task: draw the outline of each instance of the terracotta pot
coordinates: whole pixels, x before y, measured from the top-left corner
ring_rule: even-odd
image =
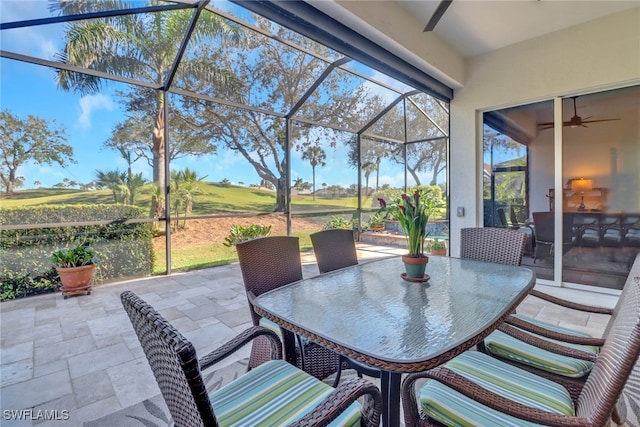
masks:
[[[442,256],[446,256],[447,252],[447,249],[445,248],[441,248],[443,249],[431,249],[430,252],[433,255]]]
[[[78,267],[56,267],[56,271],[57,271],[63,286],[67,290],[83,288],[90,286],[96,266],[96,263]]]
[[[384,228],[384,224],[371,224],[370,227],[371,230],[375,232],[377,232],[384,231],[385,227]]]
[[[411,257],[406,255],[402,255],[402,260],[405,265],[405,270],[407,278],[423,278],[425,274],[426,266],[428,262],[428,257],[424,255],[420,257]]]

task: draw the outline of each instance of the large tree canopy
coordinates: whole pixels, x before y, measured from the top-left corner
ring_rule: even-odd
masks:
[[[18,168],[31,161],[39,165],[56,163],[63,167],[69,162],[73,162],[73,148],[66,143],[65,129],[56,126],[55,120],[50,123],[40,118],[29,115],[25,121],[3,109],[0,113],[0,151],[1,155],[0,172],[0,179],[4,185],[6,194],[12,194],[14,190],[24,178],[17,175]]]
[[[288,114],[319,77],[329,64],[302,51],[269,39],[253,31],[247,31],[244,49],[228,46],[208,58],[216,68],[231,68],[241,87],[230,100],[243,103],[264,110]],[[201,100],[193,99],[192,113],[196,123],[210,139],[221,142],[226,148],[242,155],[255,170],[261,179],[272,184],[277,190],[276,212],[284,210],[286,202],[286,163],[285,154],[286,134],[286,119],[254,110],[244,109]],[[357,128],[367,115],[370,100],[377,98],[370,95],[360,79],[347,72],[331,72],[322,83],[322,90],[314,91],[298,112],[299,117],[316,122]],[[308,132],[308,127],[299,123],[289,127],[289,138],[292,152],[302,145]],[[334,131],[316,126],[315,131],[324,148],[338,143]],[[328,51],[326,57],[331,55],[328,49],[300,36],[296,41],[299,46],[318,52]],[[203,88],[209,96],[219,96],[222,91],[215,83]],[[258,19],[262,26],[268,25],[265,21]]]
[[[65,63],[160,85],[164,84],[175,59],[194,9],[141,14],[123,15],[109,18],[69,22],[65,36],[66,44],[58,59]],[[129,118],[115,129],[113,137],[106,144],[111,147],[126,149],[149,160],[153,168],[153,182],[161,188],[165,188],[165,137],[164,96],[161,91],[154,92],[137,86],[129,86],[128,90],[120,95]],[[240,41],[238,28],[215,14],[203,10],[191,39],[197,44],[218,39]],[[84,94],[99,91],[105,80],[89,75],[59,70],[56,81],[63,90],[74,90]],[[99,2],[53,2],[51,8],[63,14],[68,15],[91,11],[117,9],[123,4],[116,0]],[[189,135],[183,134],[184,138],[171,146],[172,156],[211,152],[216,148],[200,141],[188,141]],[[189,73],[205,73],[210,76],[215,70],[184,66],[186,80]],[[174,130],[182,128],[180,124],[172,123]],[[190,60],[186,54],[182,65]]]

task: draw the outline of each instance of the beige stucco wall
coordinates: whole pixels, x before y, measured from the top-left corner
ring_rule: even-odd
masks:
[[[481,183],[482,171],[479,116],[480,111],[519,105],[566,95],[586,93],[640,83],[640,7],[631,10],[507,47],[469,59],[466,64],[466,79],[462,88],[456,90],[451,106],[451,201],[452,213],[459,206],[464,206],[467,214],[464,218],[451,217],[451,246],[453,254],[458,254],[459,228],[479,225],[482,221],[482,198],[480,185],[472,186],[470,182]]]

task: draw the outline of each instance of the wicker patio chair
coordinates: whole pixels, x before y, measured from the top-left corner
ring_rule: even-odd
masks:
[[[555,238],[554,212],[533,212],[532,215],[534,224],[535,246],[533,263],[540,259],[553,258],[554,251],[557,247],[554,240]],[[563,241],[561,246],[563,253],[567,253],[571,248],[575,242],[574,232],[571,215],[563,214]]]
[[[310,235],[319,270],[321,274],[358,264],[357,253],[352,230],[344,229],[330,229],[317,232]],[[356,370],[360,378],[363,374],[371,377],[380,378],[380,370],[349,358],[342,356],[338,356],[340,360],[333,385],[335,387],[339,383],[343,369],[351,368]]]
[[[353,231],[349,229],[329,229],[310,234],[310,236],[318,266],[320,273],[323,273],[358,264],[356,248],[354,238]]]
[[[503,208],[499,208],[496,210],[498,217],[499,223],[499,227],[506,228],[511,228],[511,227],[508,222],[506,216],[506,214]]]
[[[303,279],[300,256],[299,238],[290,236],[269,236],[239,243],[236,247],[252,320],[254,325],[261,325],[279,331],[280,327],[262,317],[253,310],[253,300],[258,296],[266,292],[299,280]],[[338,354],[315,343],[297,338],[297,358],[296,365],[319,379],[324,379],[337,371],[340,361]],[[249,364],[250,369],[261,364],[269,358],[269,344],[263,339],[256,339],[253,344]]]
[[[362,426],[378,426],[382,405],[382,399],[377,387],[359,378],[343,383],[338,389],[334,389],[282,360],[282,348],[279,338],[273,331],[257,326],[248,329],[218,349],[198,360],[194,346],[186,338],[148,304],[130,291],[121,293],[121,300],[141,344],[175,424],[179,427],[214,426],[283,425],[299,426],[322,425],[344,425],[360,417]],[[257,337],[264,337],[271,345],[272,359],[212,393],[207,392],[201,372],[226,358]],[[363,396],[362,404],[355,402]]]
[[[541,425],[594,427],[609,425],[618,399],[640,355],[640,278],[636,277],[627,285],[629,289],[617,308],[617,313],[608,330],[608,336],[580,393],[576,399],[572,399],[569,391],[560,384],[508,364],[480,352],[468,351],[439,367],[432,370],[407,376],[403,382],[402,397],[406,426],[456,425],[456,421],[466,419],[483,425],[522,425],[524,420]],[[415,382],[425,378],[430,379],[418,392]]]
[[[460,256],[461,258],[512,265],[519,266],[521,263],[525,247],[526,239],[526,234],[514,230],[491,227],[483,228],[465,228],[461,229],[461,249]]]
[[[536,290],[531,291],[530,296],[536,297],[559,306],[582,312],[603,314],[611,316],[600,339],[585,333],[538,320],[519,314],[512,315],[494,332],[483,341],[482,351],[506,362],[563,384],[575,399],[579,395],[600,349],[604,344],[619,312],[622,303],[633,290],[632,282],[640,275],[640,255],[638,255],[616,305],[613,309],[582,304],[555,297]]]

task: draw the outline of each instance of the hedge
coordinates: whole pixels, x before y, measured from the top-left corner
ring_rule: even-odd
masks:
[[[148,214],[146,210],[132,206],[116,205],[74,205],[72,206],[48,206],[0,209],[0,300],[4,300],[57,290],[60,285],[59,279],[50,261],[50,256],[53,251],[66,247],[72,247],[86,242],[95,248],[98,266],[95,276],[96,283],[114,282],[128,278],[141,277],[150,275],[153,269],[154,258],[151,223],[124,223],[129,219],[143,218]],[[24,225],[57,224],[43,228],[6,229],[5,225]],[[69,226],[64,224],[93,221],[112,221],[103,225],[91,225]]]

